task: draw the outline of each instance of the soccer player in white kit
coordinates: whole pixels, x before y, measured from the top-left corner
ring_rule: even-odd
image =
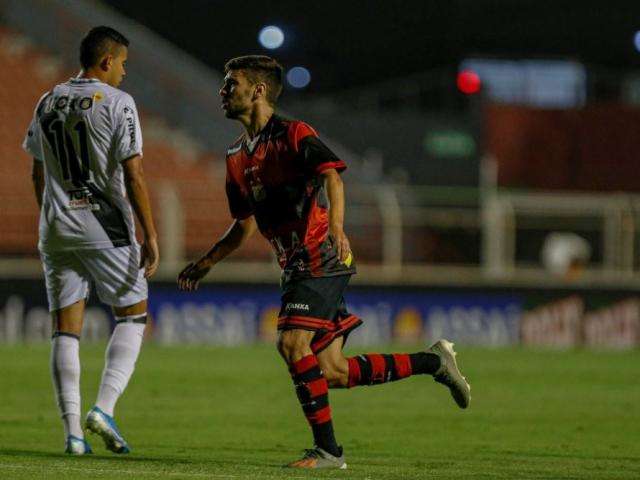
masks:
[[[80,51],[81,72],[78,77],[56,86],[38,101],[23,147],[33,158],[33,180],[40,211],[38,246],[43,264],[49,306],[53,322],[51,370],[57,402],[64,425],[66,453],[78,455],[92,453],[81,428],[79,341],[90,284],[94,283],[100,300],[112,307],[116,324],[106,351],[104,371],[95,404],[86,417],[86,428],[102,437],[107,448],[116,453],[128,453],[131,449],[120,433],[113,418],[114,407],[132,375],[140,349],[147,317],[147,278],[155,273],[159,260],[157,238],[142,168],[142,135],[135,102],[130,95],[116,88],[124,77],[129,41],[114,29],[102,26],[92,29],[81,42]],[[136,240],[132,206],[143,230],[144,241],[140,246]]]

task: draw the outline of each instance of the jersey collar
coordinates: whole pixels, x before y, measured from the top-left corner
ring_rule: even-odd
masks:
[[[84,84],[95,83],[102,83],[99,79],[93,78],[75,77],[69,78],[69,82],[74,83]]]
[[[273,124],[277,117],[274,112],[269,119],[267,123],[262,129],[251,141],[245,131],[242,143],[247,153],[251,155],[255,152],[258,145],[269,137],[271,133]]]

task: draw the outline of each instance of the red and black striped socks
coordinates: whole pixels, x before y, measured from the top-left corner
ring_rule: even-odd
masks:
[[[328,396],[328,385],[318,364],[316,356],[312,354],[304,357],[291,365],[290,370],[295,387],[297,395],[305,415],[312,429],[315,443],[320,448],[335,456],[341,456],[341,449],[337,444],[334,433]]]
[[[337,444],[334,433],[328,396],[328,384],[322,373],[315,355],[311,354],[304,357],[290,366],[290,371],[296,390],[297,395],[305,415],[313,432],[315,445],[335,456],[341,456],[342,450]],[[360,385],[371,385],[395,381],[417,374],[433,374],[440,368],[440,360],[438,356],[432,353],[420,352],[413,354],[369,354],[348,358],[349,370],[349,387]]]
[[[423,352],[413,354],[365,354],[348,358],[349,368],[349,387],[361,385],[374,385],[399,380],[417,374],[434,374],[440,366],[440,358],[435,354]]]

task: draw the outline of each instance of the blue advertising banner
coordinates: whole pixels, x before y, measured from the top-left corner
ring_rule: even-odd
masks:
[[[46,291],[43,280],[31,280],[19,279],[17,280],[0,280],[0,343],[38,342],[47,341],[51,338],[51,316],[48,310]],[[101,341],[108,338],[113,324],[113,317],[108,307],[97,301],[96,296],[93,294],[85,310],[82,337],[84,341]]]
[[[364,324],[353,332],[349,340],[350,344],[369,345],[391,342],[420,343],[443,337],[462,343],[494,346],[515,344],[518,340],[522,302],[518,295],[451,293],[396,292],[382,289],[378,290],[367,289],[348,292],[346,299],[349,310],[364,320]],[[280,291],[274,287],[263,288],[204,286],[199,291],[188,294],[165,288],[153,288],[151,294],[151,312],[155,326],[154,337],[164,343],[213,343],[230,345],[260,340],[271,341],[275,339],[277,320],[280,307]]]
[[[154,329],[153,337],[163,343],[210,343],[231,345],[275,338],[275,334],[279,309],[279,290],[275,287],[232,287],[220,286],[214,287],[203,285],[198,291],[189,293],[181,292],[173,287],[151,286],[149,310],[153,319]]]
[[[640,297],[628,292],[580,291],[544,289],[496,289],[477,290],[449,288],[429,289],[354,286],[347,289],[346,299],[349,310],[364,320],[364,324],[354,331],[349,338],[349,345],[365,346],[388,343],[427,344],[441,337],[469,345],[496,346],[519,344],[549,348],[572,348],[580,346],[592,348],[623,349],[636,348],[640,343]],[[185,343],[202,343],[228,345],[275,341],[280,302],[280,291],[276,285],[222,285],[204,284],[199,291],[191,293],[180,292],[173,283],[151,283],[149,309],[151,320],[147,329],[147,338],[164,344]],[[41,280],[0,280],[0,343],[32,342],[47,341],[51,335],[51,318],[47,308],[44,284]],[[82,336],[83,341],[103,341],[107,339],[113,325],[113,317],[109,308],[92,295],[86,308]]]

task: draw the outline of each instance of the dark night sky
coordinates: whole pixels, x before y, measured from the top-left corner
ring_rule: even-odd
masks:
[[[454,65],[466,55],[483,54],[502,56],[571,57],[592,65],[615,68],[640,68],[640,54],[633,47],[633,33],[640,28],[640,1],[495,0],[319,1],[308,2],[287,0],[271,1],[185,0],[178,1],[104,0],[109,4],[152,29],[213,67],[221,69],[226,59],[248,53],[263,53],[275,56],[286,66],[305,65],[312,71],[313,81],[308,92],[331,91],[426,70],[437,66]],[[283,47],[274,51],[263,49],[257,42],[258,31],[266,24],[276,24],[285,30],[286,39]]]

